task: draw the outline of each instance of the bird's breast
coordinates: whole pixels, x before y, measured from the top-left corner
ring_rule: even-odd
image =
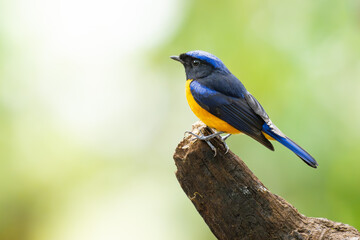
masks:
[[[186,82],[186,97],[189,105],[191,109],[198,118],[208,126],[217,130],[218,131],[222,131],[227,133],[236,134],[241,132],[229,124],[221,119],[215,116],[203,108],[197,103],[192,94],[191,91],[190,85],[193,80],[189,78]]]

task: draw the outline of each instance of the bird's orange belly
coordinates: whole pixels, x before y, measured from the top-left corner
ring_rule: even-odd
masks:
[[[217,131],[221,131],[232,134],[236,134],[241,133],[241,132],[226,122],[208,112],[199,105],[194,98],[191,93],[190,86],[192,79],[190,79],[186,81],[186,97],[189,105],[191,109],[198,118],[208,126],[217,130]]]

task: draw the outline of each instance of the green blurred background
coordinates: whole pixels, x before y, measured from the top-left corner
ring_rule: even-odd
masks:
[[[240,78],[247,88],[262,104],[278,127],[311,153],[318,160],[320,167],[316,170],[309,168],[291,152],[275,143],[276,152],[271,152],[247,136],[233,136],[228,141],[231,149],[240,156],[271,191],[282,196],[306,216],[323,217],[360,227],[360,123],[360,4],[358,0],[232,1],[171,1],[62,0],[14,0],[0,2],[0,236],[3,240],[156,239],[215,239],[177,183],[172,155],[177,144],[196,119],[187,105],[184,92],[185,77],[183,67],[171,60],[168,56],[198,49],[208,51],[220,57],[233,73]]]

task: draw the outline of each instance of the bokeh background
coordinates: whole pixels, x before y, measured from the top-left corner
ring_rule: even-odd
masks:
[[[276,125],[313,155],[320,165],[317,171],[308,167],[292,153],[275,143],[276,152],[271,152],[247,136],[234,136],[227,140],[232,150],[241,157],[271,191],[282,196],[307,216],[322,217],[360,227],[360,107],[360,3],[356,0],[330,0],[220,1],[140,0],[134,1],[96,0],[14,0],[0,2],[0,240],[48,240],[187,239],[192,240],[215,239],[177,183],[172,155],[177,144],[196,119],[187,105],[184,92],[185,76],[182,66],[171,60],[168,56],[198,49],[208,51],[220,57],[234,74],[240,78],[248,89],[262,104]]]

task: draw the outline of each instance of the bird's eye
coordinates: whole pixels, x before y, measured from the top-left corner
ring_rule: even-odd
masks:
[[[193,60],[192,63],[193,66],[195,67],[200,65],[200,61],[198,60]]]

